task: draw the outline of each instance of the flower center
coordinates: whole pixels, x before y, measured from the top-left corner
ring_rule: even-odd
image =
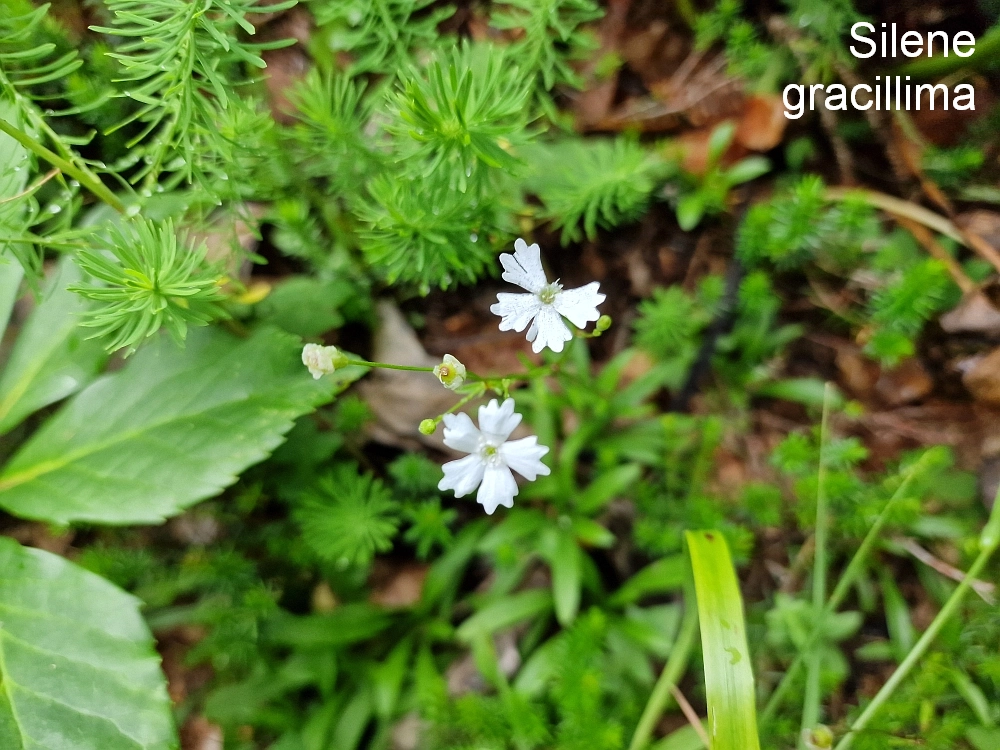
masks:
[[[481,459],[489,466],[497,466],[503,463],[503,459],[499,452],[497,447],[489,443],[485,443],[481,448],[479,452]]]
[[[543,287],[538,294],[538,297],[543,304],[552,304],[562,289],[561,285],[557,280]]]
[[[451,367],[447,365],[439,365],[439,371],[441,379],[446,380],[451,376],[452,372]]]

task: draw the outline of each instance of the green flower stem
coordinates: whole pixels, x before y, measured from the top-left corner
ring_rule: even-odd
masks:
[[[433,372],[434,367],[409,366],[367,361],[358,359],[351,359],[349,364],[360,366],[383,369],[388,369],[406,371],[429,372]]]
[[[827,382],[825,387],[820,439],[820,449],[817,486],[815,533],[815,553],[813,571],[813,616],[812,633],[820,632],[826,616],[827,552],[827,542],[829,527],[829,517],[825,485],[827,469],[827,453],[829,438],[829,415],[833,384]],[[802,728],[809,731],[818,724],[821,699],[820,683],[822,660],[822,651],[814,645],[807,650],[807,675],[802,717]],[[804,741],[800,739],[800,746],[804,746]]]
[[[886,702],[927,650],[942,628],[957,611],[962,601],[971,588],[971,584],[978,576],[1000,544],[1000,491],[998,491],[989,520],[980,537],[980,552],[963,579],[923,635],[913,647],[903,661],[861,714],[854,722],[847,733],[836,746],[834,750],[849,750],[857,733],[864,729],[881,706]]]
[[[62,172],[74,178],[96,196],[120,213],[126,213],[126,207],[118,197],[103,184],[97,176],[84,167],[79,166],[55,153],[36,141],[29,135],[4,120],[0,118],[0,131],[10,136],[23,146]]]
[[[657,722],[666,708],[671,697],[671,692],[685,671],[695,644],[698,631],[698,610],[692,579],[686,584],[684,602],[684,615],[678,636],[672,648],[668,659],[648,700],[627,750],[641,750],[647,746]]]
[[[869,530],[855,554],[841,576],[824,610],[826,615],[832,614],[838,608],[865,566],[869,553],[877,540],[895,505],[905,494],[914,478],[919,474],[923,467],[923,458],[912,466],[897,489],[890,498]],[[797,674],[804,662],[803,654],[808,652],[819,638],[819,629],[813,629],[808,640],[785,673],[777,688],[773,692],[760,717],[762,726],[770,722],[790,689]]]

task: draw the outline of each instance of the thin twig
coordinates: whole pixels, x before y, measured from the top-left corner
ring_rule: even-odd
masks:
[[[870,205],[893,215],[908,218],[966,246],[971,247],[960,229],[948,219],[920,205],[876,191],[861,189],[828,188],[825,194],[828,199],[838,201],[859,197]]]
[[[960,582],[964,577],[965,573],[937,557],[922,547],[912,538],[898,536],[892,539],[893,543],[897,544],[919,561],[941,574],[947,577]],[[986,602],[991,605],[995,605],[995,584],[977,579],[972,581],[970,585],[977,594]]]
[[[711,742],[700,718],[681,691],[676,685],[671,685],[671,693],[685,717],[698,735],[706,748],[711,747]]]
[[[37,190],[48,181],[60,173],[60,169],[53,169],[37,182],[19,193],[13,196],[0,200],[0,204],[5,204],[16,200],[32,193]]]

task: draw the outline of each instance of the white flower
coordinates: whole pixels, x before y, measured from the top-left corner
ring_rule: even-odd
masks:
[[[312,375],[314,379],[319,379],[325,374],[333,373],[337,369],[348,364],[346,356],[334,346],[324,346],[317,344],[310,343],[303,346],[302,361]]]
[[[500,330],[523,331],[530,321],[531,325],[527,333],[527,341],[533,342],[532,349],[536,354],[546,347],[561,353],[565,342],[572,339],[572,334],[561,318],[565,317],[579,328],[584,328],[588,322],[597,321],[600,316],[597,308],[607,297],[599,292],[599,282],[593,282],[577,289],[564,290],[558,281],[549,283],[542,268],[538,244],[527,245],[523,239],[516,239],[514,254],[500,254],[500,260],[505,270],[501,278],[528,290],[529,294],[498,293],[498,303],[491,306],[491,312],[501,316]]]
[[[549,475],[550,469],[539,460],[549,451],[548,447],[537,445],[537,437],[533,436],[513,441],[506,440],[521,421],[521,415],[514,412],[515,404],[514,399],[506,399],[501,406],[494,399],[479,408],[479,429],[466,413],[444,415],[444,442],[448,447],[471,454],[463,458],[443,465],[444,476],[437,486],[441,490],[453,489],[456,497],[463,497],[479,487],[476,501],[483,505],[488,514],[493,514],[498,506],[512,507],[518,488],[511,469],[531,481],[539,475]]]
[[[445,354],[443,358],[442,363],[434,367],[433,373],[445,387],[451,390],[455,390],[464,383],[466,375],[466,367],[456,358],[450,354]]]

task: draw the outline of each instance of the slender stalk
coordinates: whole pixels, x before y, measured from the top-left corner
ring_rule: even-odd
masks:
[[[126,213],[126,207],[119,198],[104,185],[97,176],[84,167],[79,166],[55,153],[36,141],[29,135],[4,120],[0,118],[0,131],[10,136],[23,146],[65,174],[69,175],[75,179],[92,193],[120,213]]]
[[[816,506],[814,567],[813,572],[813,632],[821,631],[826,614],[827,542],[829,527],[828,506],[825,485],[827,469],[827,452],[829,437],[829,415],[833,384],[826,382],[821,427]],[[807,652],[807,676],[802,718],[802,729],[811,729],[818,724],[821,698],[820,686],[822,651],[814,645]],[[800,738],[800,745],[805,745]]]
[[[351,359],[349,364],[374,368],[406,371],[429,372],[433,372],[434,367],[412,366],[408,366],[377,362],[373,362],[357,359]]]
[[[672,689],[677,683],[687,667],[695,643],[698,630],[698,611],[692,578],[685,587],[684,614],[679,633],[668,659],[648,700],[627,750],[641,750],[647,746],[656,724],[666,707],[671,696]]]
[[[881,706],[886,702],[924,654],[944,626],[957,611],[962,601],[972,587],[972,583],[978,576],[1000,544],[1000,491],[994,503],[990,518],[980,538],[980,552],[963,579],[925,632],[862,713],[854,722],[847,733],[836,746],[834,750],[849,750],[857,733],[864,729]]]
[[[900,485],[887,502],[871,527],[835,586],[825,610],[826,614],[831,614],[838,608],[865,566],[869,553],[877,540],[895,505],[906,493],[913,479],[919,474],[923,467],[923,459],[913,465],[904,477]],[[773,692],[760,716],[762,726],[770,722],[790,689],[804,661],[803,654],[808,652],[819,638],[819,629],[813,629],[809,639],[786,671],[777,687]]]

